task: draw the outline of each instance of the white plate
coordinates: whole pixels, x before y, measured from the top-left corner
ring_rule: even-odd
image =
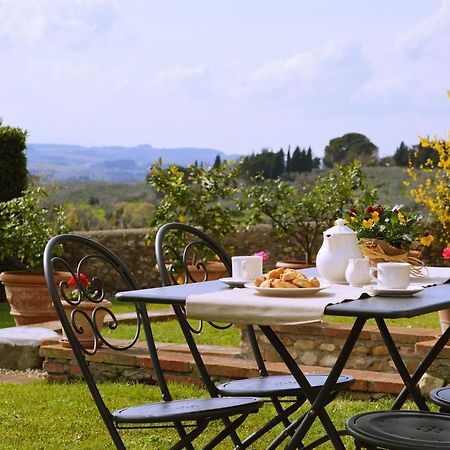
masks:
[[[425,289],[421,286],[413,285],[408,286],[408,287],[403,289],[383,288],[376,285],[367,285],[362,287],[368,290],[372,294],[377,296],[400,297],[409,297]]]
[[[235,279],[231,277],[224,277],[226,278],[221,278],[218,280],[232,287],[244,287],[244,285],[250,281],[252,280],[245,280]]]
[[[275,296],[292,297],[313,295],[322,290],[326,289],[331,286],[327,284],[323,284],[319,287],[311,288],[278,288],[258,287],[251,283],[245,283],[244,287],[256,290],[260,295]]]

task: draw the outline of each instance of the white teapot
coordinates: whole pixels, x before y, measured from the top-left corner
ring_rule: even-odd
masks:
[[[359,247],[356,232],[352,230],[346,225],[344,219],[337,219],[333,227],[323,232],[324,239],[321,247],[318,252],[316,259],[316,264],[319,275],[329,281],[335,283],[346,283],[345,273],[349,259],[356,258],[364,258]]]

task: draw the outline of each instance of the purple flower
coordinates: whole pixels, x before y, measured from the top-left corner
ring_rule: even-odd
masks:
[[[268,260],[269,260],[269,254],[268,254],[264,251],[261,251],[254,253],[253,256],[261,256],[264,262]]]

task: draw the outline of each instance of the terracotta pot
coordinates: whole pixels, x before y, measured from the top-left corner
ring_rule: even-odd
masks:
[[[440,322],[442,333],[445,332],[450,325],[450,309],[446,309],[444,310],[438,311]]]
[[[43,274],[37,274],[25,271],[5,271],[0,274],[0,281],[5,285],[6,296],[11,308],[10,314],[14,319],[17,326],[33,324],[49,321],[57,320],[57,315],[52,302]],[[59,284],[61,281],[70,279],[71,274],[68,272],[55,272],[55,283]]]
[[[307,263],[303,261],[293,260],[287,260],[285,261],[279,261],[276,263],[276,267],[279,268],[281,267],[294,269],[298,270],[315,267],[315,263]]]
[[[219,279],[227,276],[228,274],[224,264],[221,262],[207,262],[206,267],[208,274],[208,281],[218,280]],[[205,276],[205,272],[203,270],[199,269],[194,265],[189,265],[188,269],[193,279],[197,282],[203,281]]]
[[[208,281],[218,280],[218,279],[229,276],[225,266],[222,262],[214,261],[212,262],[208,262],[206,266],[208,273]],[[188,269],[191,275],[195,282],[199,282],[204,281],[205,273],[202,269],[198,269],[195,265],[188,265]],[[178,284],[182,284],[184,281],[185,275],[183,271],[177,280]],[[165,266],[169,269],[171,264],[168,261]],[[158,268],[157,264],[155,268]],[[191,282],[191,280],[188,281]]]
[[[87,349],[92,349],[94,344],[94,331],[86,318],[81,314],[75,314],[75,322],[78,327],[83,327],[83,332],[79,334],[75,331],[75,333],[81,345]],[[61,302],[69,322],[71,323],[71,315],[73,310],[76,309],[82,310],[88,314],[88,316],[92,318],[92,314],[94,309],[99,306],[107,308],[111,308],[112,304],[109,300],[104,300],[99,303],[94,303],[90,301],[82,301],[79,305],[73,306],[64,300],[61,301]],[[103,310],[98,310],[95,316],[95,320],[97,329],[101,330],[103,327],[105,317],[107,312]],[[63,338],[60,340],[61,346],[70,348],[71,346],[63,328]],[[102,345],[101,341],[98,342],[98,348]]]

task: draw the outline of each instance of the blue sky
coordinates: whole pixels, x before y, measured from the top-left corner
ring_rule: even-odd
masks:
[[[379,147],[381,155],[391,155],[402,140],[412,146],[423,135],[447,136],[450,123],[450,104],[446,92],[450,87],[450,0],[380,0],[371,2],[356,0],[270,0],[0,0],[0,114],[4,123],[28,129],[30,142],[90,145],[125,145],[149,144],[158,147],[205,147],[242,154],[290,146],[312,147],[314,154],[320,156],[330,139],[351,132],[364,133]]]

